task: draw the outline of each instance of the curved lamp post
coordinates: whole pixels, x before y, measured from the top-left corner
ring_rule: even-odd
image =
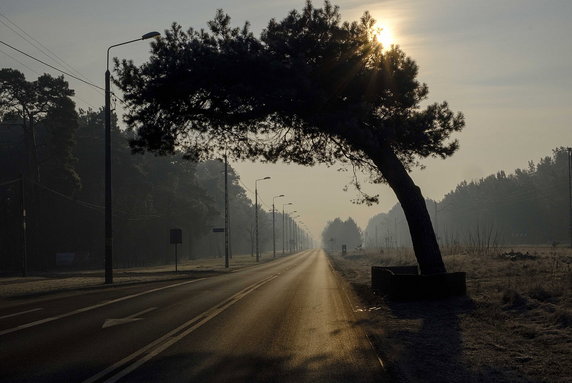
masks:
[[[104,143],[105,147],[105,284],[113,284],[112,242],[112,196],[111,173],[111,122],[110,99],[110,84],[109,55],[110,49],[119,46],[128,44],[134,42],[160,36],[160,33],[153,31],[145,34],[140,38],[113,45],[107,47],[105,81],[105,139]]]
[[[285,195],[281,194],[282,195],[275,196],[273,197],[272,212],[272,225],[273,245],[273,258],[277,257],[276,256],[276,250],[275,231],[275,199],[278,198],[285,197]]]
[[[271,179],[272,178],[268,176],[263,178],[255,180],[255,230],[256,240],[255,238],[256,244],[256,262],[259,262],[259,240],[258,219],[258,212],[257,183],[259,181]]]
[[[301,216],[299,213],[291,217],[291,221],[292,225],[291,230],[291,251],[293,250],[295,253],[297,250],[297,236],[298,224],[295,220]]]
[[[284,205],[283,203],[282,220],[282,256],[286,255],[285,254],[285,214],[284,207],[288,205],[293,205],[293,203],[285,203]]]
[[[293,213],[297,213],[297,209],[293,211],[289,212],[288,219],[289,219],[288,224],[288,237],[289,253],[292,253],[293,233]]]

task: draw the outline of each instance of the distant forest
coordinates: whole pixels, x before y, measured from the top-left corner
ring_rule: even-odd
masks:
[[[362,231],[351,217],[350,217],[344,221],[342,219],[338,218],[328,222],[322,232],[322,244],[323,248],[332,251],[339,251],[344,244],[347,250],[353,250],[362,245]]]
[[[2,68],[0,72],[0,258],[0,273],[21,270],[24,250],[27,254],[28,267],[33,270],[48,270],[57,266],[59,254],[73,254],[71,262],[78,266],[102,267],[104,256],[104,110],[76,111],[68,85],[63,79],[45,75],[30,83],[17,71]],[[224,163],[218,159],[197,164],[176,156],[132,155],[128,143],[131,133],[119,129],[113,115],[112,132],[114,231],[114,266],[138,266],[170,263],[174,261],[173,249],[169,242],[169,228],[180,228],[183,232],[183,243],[178,253],[188,258],[224,256],[224,233],[214,233],[213,228],[224,227]],[[235,171],[229,166],[229,195],[232,253],[252,254],[254,239],[254,203],[250,200]],[[261,251],[272,251],[272,211],[259,210],[259,231]],[[282,250],[282,211],[276,214],[276,248]],[[26,238],[22,234],[22,207],[26,212]],[[68,263],[71,258],[59,256]]]
[[[543,157],[537,164],[530,161],[527,169],[518,169],[511,175],[502,171],[476,181],[464,181],[440,201],[425,200],[440,243],[442,247],[459,245],[472,246],[515,245],[519,244],[538,245],[548,245],[569,244],[569,162],[566,148],[561,147],[553,150],[552,156]],[[371,218],[364,233],[365,246],[370,247],[395,247],[412,246],[403,211],[398,203],[387,213],[379,214]]]

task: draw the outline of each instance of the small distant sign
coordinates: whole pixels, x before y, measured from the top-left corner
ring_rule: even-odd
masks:
[[[181,244],[182,242],[182,230],[180,229],[171,229],[170,232],[170,244]]]
[[[225,228],[213,228],[213,232],[216,233],[220,233],[225,232]]]

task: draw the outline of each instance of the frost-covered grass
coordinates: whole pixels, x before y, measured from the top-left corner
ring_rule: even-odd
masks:
[[[572,382],[572,249],[545,248],[502,248],[486,255],[460,253],[444,257],[448,271],[467,271],[468,297],[440,301],[399,303],[386,301],[370,292],[370,266],[375,265],[415,265],[413,253],[406,249],[379,252],[369,251],[342,257],[338,254],[330,254],[337,269],[351,282],[361,298],[366,311],[370,309],[371,321],[368,330],[375,335],[380,351],[398,380],[420,382],[460,381],[467,382]]]

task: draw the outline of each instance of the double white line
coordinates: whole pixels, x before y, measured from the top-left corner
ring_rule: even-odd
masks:
[[[83,382],[90,383],[102,380],[106,383],[116,382],[141,366],[152,358],[168,348],[194,331],[243,298],[265,284],[276,278],[279,275],[275,274],[247,287],[218,305],[193,318],[185,323],[149,344],[102,371]]]

